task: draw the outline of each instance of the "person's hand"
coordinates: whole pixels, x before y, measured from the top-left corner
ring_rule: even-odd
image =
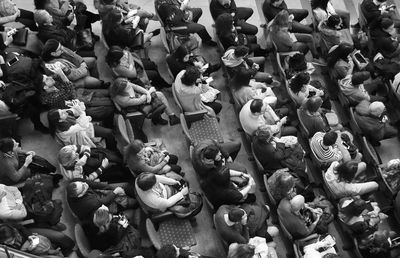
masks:
[[[167,155],[165,156],[163,161],[166,163],[168,163],[170,159],[169,155]]]
[[[286,124],[287,122],[287,116],[284,117],[280,120],[282,124]]]
[[[27,167],[29,166],[29,163],[30,165],[33,159],[33,156],[32,155],[28,155],[25,159],[24,166]]]
[[[230,155],[226,160],[226,162],[231,163],[233,162],[233,160]]]
[[[258,70],[259,69],[259,65],[257,63],[253,63],[252,68],[253,66],[253,68]]]
[[[114,194],[119,195],[125,195],[125,193],[124,189],[120,187],[116,187],[113,191]]]
[[[290,14],[288,18],[290,23],[291,22],[294,20],[294,15],[292,14]]]
[[[156,91],[155,87],[150,87],[149,91],[148,89],[149,94],[154,93],[152,92],[156,92]]]
[[[20,11],[21,10],[17,9],[14,15],[15,17],[15,19],[19,17],[20,17]]]
[[[148,104],[151,103],[152,98],[150,93],[147,93],[146,96],[146,101]]]
[[[36,154],[34,151],[27,151],[29,152],[25,152],[27,153],[25,154],[32,155],[33,158]]]
[[[107,168],[109,165],[109,160],[106,158],[105,157],[102,161],[101,165],[103,168]]]
[[[188,194],[189,192],[189,190],[187,186],[183,187],[181,191],[182,195],[184,195],[184,196]]]

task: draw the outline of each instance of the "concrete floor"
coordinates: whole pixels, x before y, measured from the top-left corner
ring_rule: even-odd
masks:
[[[176,154],[180,159],[179,163],[185,172],[193,191],[200,191],[199,185],[194,174],[188,153],[188,147],[183,139],[183,134],[180,126],[154,126],[147,120],[144,127],[149,138],[162,138],[171,153]],[[197,217],[197,226],[193,229],[196,235],[197,245],[193,247],[194,251],[219,258],[225,257],[223,247],[212,226],[212,214],[205,204],[203,209]],[[43,135],[34,131],[29,121],[21,121],[20,133],[23,137],[22,142],[23,148],[27,150],[33,150],[40,155],[47,158],[51,163],[56,164],[56,155],[60,147],[49,135]],[[229,97],[225,89],[225,82],[220,71],[214,75],[217,86],[222,92],[222,98],[223,108],[220,117],[220,126],[225,139],[239,139],[242,135],[236,130],[239,126],[233,107],[229,102]],[[149,57],[158,64],[162,74],[167,76],[165,59],[166,53],[159,38],[155,36],[149,49]],[[262,0],[235,0],[238,6],[252,7],[255,11],[249,22],[257,25],[265,23],[261,10]],[[96,46],[96,53],[98,57],[98,67],[102,80],[111,81],[111,74],[104,62],[104,58],[106,51],[103,45],[100,41]],[[212,19],[208,9],[209,2],[205,0],[191,0],[191,6],[203,8],[203,15],[199,22],[205,25],[213,36]],[[253,176],[255,172],[255,164],[249,161],[246,150],[243,146],[236,161],[245,166]],[[362,0],[334,0],[334,5],[350,11],[356,13],[356,4]],[[280,238],[276,239],[278,256],[285,257],[291,246]],[[215,49],[202,49],[201,51],[208,60],[215,64],[219,59],[219,55]],[[288,7],[309,9],[309,0],[287,0]],[[149,12],[154,10],[153,0],[137,0],[133,2]],[[73,237],[73,223],[71,215],[64,211],[63,222],[68,225],[67,234]],[[18,7],[30,10],[34,10],[32,0],[14,0]],[[55,198],[64,198],[64,186],[55,191]],[[94,32],[100,36],[101,23],[97,22],[94,26]],[[152,20],[147,31],[155,29],[160,25]],[[165,92],[173,108],[178,111],[169,92]],[[94,11],[92,0],[85,1],[90,11]],[[261,192],[257,192],[257,198],[261,201],[266,199]],[[262,44],[263,32],[260,28],[258,36]],[[272,72],[271,62],[267,62],[267,71]],[[352,257],[345,252],[341,252],[341,257]],[[356,16],[352,15],[352,23],[355,23]],[[337,236],[338,246],[340,241]],[[333,231],[337,233],[334,226]]]

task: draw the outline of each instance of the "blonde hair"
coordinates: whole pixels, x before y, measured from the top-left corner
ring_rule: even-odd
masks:
[[[93,223],[99,228],[99,232],[104,232],[108,230],[110,218],[110,214],[108,210],[106,209],[100,208],[95,211],[93,218]]]

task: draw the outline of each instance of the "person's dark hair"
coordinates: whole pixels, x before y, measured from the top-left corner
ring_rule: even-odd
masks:
[[[261,112],[261,111],[263,104],[263,100],[259,99],[256,99],[252,100],[252,101],[250,105],[250,111],[253,113]]]
[[[177,256],[177,252],[175,248],[172,244],[166,244],[168,245],[163,245],[157,252],[156,257],[159,258],[176,258]]]
[[[51,53],[56,51],[60,44],[61,43],[57,40],[53,39],[50,39],[46,41],[45,45],[44,45],[41,53],[41,57],[44,62],[47,62],[55,58],[51,55]]]
[[[189,54],[190,54],[190,52],[188,48],[184,45],[180,45],[180,46],[176,48],[177,49],[173,52],[172,56],[177,60],[183,62],[184,57]]]
[[[309,83],[311,78],[309,74],[306,72],[301,72],[296,75],[291,79],[290,84],[289,86],[293,93],[297,94],[303,87],[305,85]]]
[[[113,3],[115,1],[113,0],[102,0],[102,1],[104,4],[109,5]]]
[[[14,143],[12,138],[6,137],[8,138],[4,138],[0,139],[0,151],[4,153],[6,153],[12,151],[14,147]]]
[[[224,36],[232,34],[233,18],[230,13],[224,13],[220,15],[219,15],[215,22],[216,31],[218,36],[224,37]]]
[[[329,16],[328,20],[327,21],[327,25],[329,28],[336,29],[335,27],[340,24],[341,20],[341,17],[340,16],[335,14],[336,15],[333,15]]]
[[[72,119],[68,119],[65,121],[58,121],[60,120],[59,109],[53,109],[49,111],[47,115],[48,119],[49,127],[50,134],[54,137],[56,132],[59,131],[61,132],[66,131],[73,125],[76,124],[76,120]]]
[[[288,63],[289,69],[290,69],[295,72],[302,72],[306,70],[307,68],[307,63],[305,57],[303,53],[297,53],[292,56],[290,56]]]
[[[117,78],[111,86],[110,89],[110,96],[111,98],[115,98],[117,96],[124,96],[128,94],[124,91],[127,87],[129,82],[126,78],[120,77],[118,78]]]
[[[112,29],[117,27],[120,26],[120,22],[122,18],[122,13],[116,9],[112,9],[105,15],[103,21],[102,30],[104,35],[108,35],[109,33]]]
[[[250,258],[254,256],[255,252],[255,247],[251,245],[247,244],[239,244],[235,245],[235,248],[229,248],[229,250],[227,258]]]
[[[387,17],[383,17],[382,19],[381,17],[379,24],[382,29],[387,29],[394,24],[393,20]]]
[[[123,56],[124,54],[123,49],[119,46],[111,46],[109,50],[105,59],[110,68],[112,68],[117,66],[120,64],[120,60]]]
[[[34,0],[35,9],[39,10],[40,9],[45,9],[46,4],[50,1],[48,0]]]
[[[262,145],[270,142],[271,140],[271,133],[269,131],[260,129],[258,129],[254,132],[253,143],[253,144],[257,145],[258,144]]]
[[[214,160],[217,155],[218,154],[220,150],[219,150],[218,146],[217,146],[213,144],[214,145],[210,145],[204,148],[203,155],[206,159],[212,159]]]
[[[320,97],[315,96],[308,98],[308,99],[305,104],[305,107],[308,111],[313,113],[318,111],[318,110],[321,106],[323,102],[323,101]]]
[[[337,61],[342,60],[347,61],[349,54],[353,52],[353,48],[354,49],[352,45],[346,42],[343,42],[339,44],[332,52],[328,53],[327,62],[327,64],[329,68],[333,68]]]
[[[323,137],[323,144],[326,146],[330,146],[334,144],[335,144],[336,141],[338,137],[338,134],[334,131],[330,131],[326,133],[325,134]]]
[[[350,160],[351,161],[347,161],[340,164],[336,169],[339,181],[350,182],[354,179],[356,173],[358,168],[358,165],[356,161]]]
[[[238,47],[237,45],[234,51],[234,55],[237,57],[243,57],[249,53],[249,48],[243,45],[239,45]]]
[[[148,172],[143,172],[137,177],[136,182],[137,186],[142,190],[145,191],[149,190],[155,185],[157,180],[155,174]]]
[[[198,78],[200,78],[200,71],[196,67],[188,66],[184,74],[182,75],[181,80],[181,81],[184,85],[191,86],[195,84]]]
[[[250,70],[243,67],[241,67],[233,77],[230,84],[231,87],[235,92],[243,87],[247,87],[249,86],[252,75]]]
[[[16,238],[16,234],[18,234],[18,231],[10,225],[9,225],[5,223],[4,224],[0,224],[0,244],[6,244],[3,242],[5,242],[10,239],[14,239]],[[17,248],[19,247],[13,245],[12,247]],[[21,243],[14,243],[17,244],[23,244]]]
[[[124,156],[125,162],[130,159],[135,158],[138,153],[143,149],[143,142],[140,140],[134,140],[134,141],[125,147],[124,152]]]
[[[289,25],[289,12],[285,9],[283,9],[276,15],[272,23],[271,27],[271,31],[275,33],[279,31],[282,28],[288,27]]]
[[[76,191],[78,191],[77,184],[78,181],[72,181],[74,182],[70,182],[67,186],[66,188],[67,196],[69,197],[76,198],[78,196],[78,192]]]
[[[320,9],[325,10],[327,9],[327,5],[329,1],[330,0],[312,0],[311,3],[311,8],[313,9],[322,8]]]

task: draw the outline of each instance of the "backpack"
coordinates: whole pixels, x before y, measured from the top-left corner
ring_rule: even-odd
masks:
[[[52,200],[52,194],[54,187],[53,180],[52,176],[40,174],[27,179],[24,186],[22,190],[24,197],[24,204],[28,212],[29,216],[33,217],[36,223],[42,223],[50,225],[55,225],[60,222],[61,217],[63,209],[61,200]]]

